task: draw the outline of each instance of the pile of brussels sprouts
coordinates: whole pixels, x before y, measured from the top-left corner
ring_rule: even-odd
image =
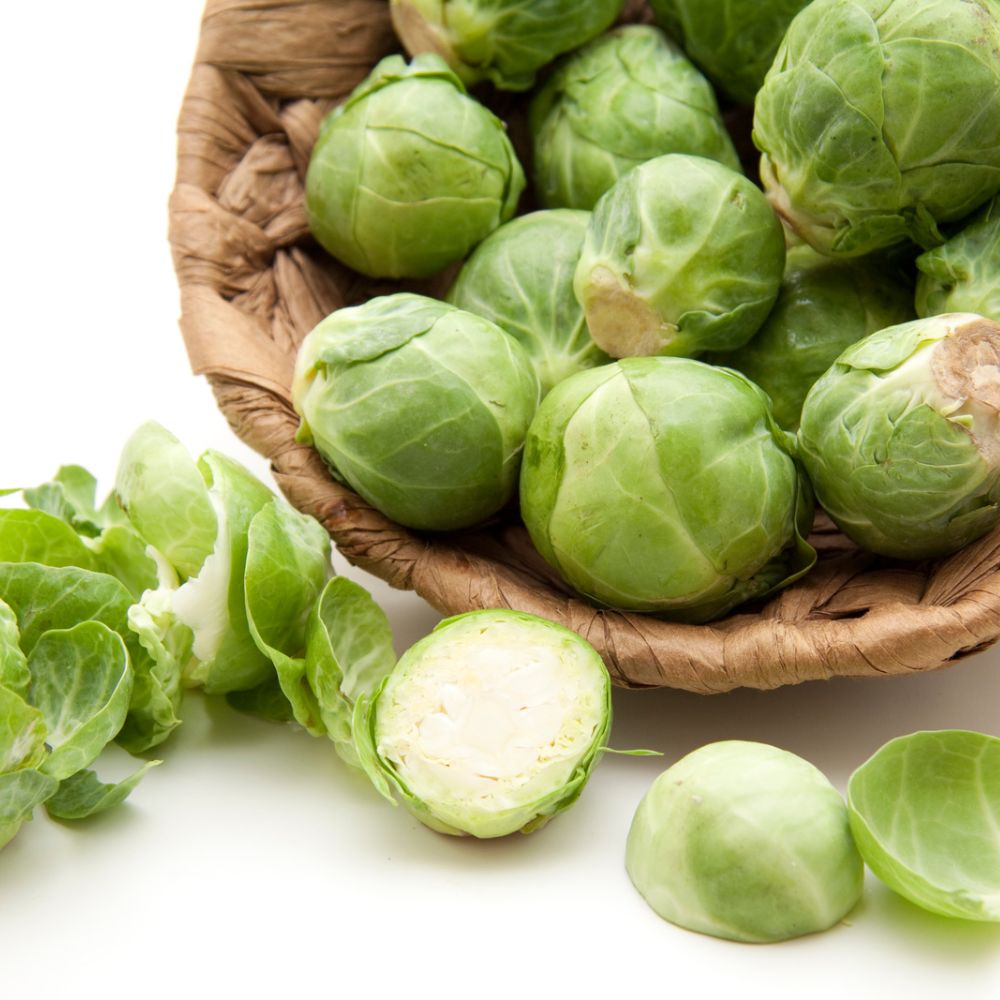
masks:
[[[772,593],[806,574],[817,558],[808,540],[816,500],[848,537],[872,552],[900,559],[940,558],[982,535],[1000,520],[1000,9],[995,0],[655,0],[655,23],[612,28],[623,1],[392,0],[393,23],[412,60],[388,56],[322,125],[305,179],[308,217],[316,239],[342,263],[372,278],[421,279],[455,268],[445,302],[404,291],[336,311],[305,338],[292,389],[303,441],[314,443],[335,475],[388,517],[413,529],[448,532],[519,512],[538,551],[576,592],[597,605],[703,623]],[[531,191],[503,121],[486,108],[494,88],[523,92],[531,139]],[[744,173],[720,111],[751,102],[761,185]]]

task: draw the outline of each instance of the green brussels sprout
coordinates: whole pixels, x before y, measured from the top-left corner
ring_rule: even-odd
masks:
[[[650,6],[658,23],[679,41],[689,56],[716,85],[738,103],[751,104],[761,86],[781,41],[791,21],[810,0],[650,0]]]
[[[517,339],[532,358],[544,396],[557,382],[574,373],[612,360],[593,343],[573,290],[573,278],[589,220],[589,213],[569,210],[552,210],[528,214],[500,227],[475,250],[462,269],[446,299],[455,306],[488,319]]]
[[[805,245],[789,251],[785,275],[775,306],[753,340],[734,353],[713,356],[711,361],[737,369],[765,390],[771,398],[775,420],[789,431],[797,429],[802,405],[810,388],[848,346],[876,331],[914,319],[912,283],[875,260],[834,260],[820,255]]]
[[[945,314],[881,330],[846,350],[811,390],[803,406],[798,436],[800,452],[819,501],[844,533],[870,551],[906,560],[943,556],[976,539],[1000,521],[1000,325],[975,314]]]
[[[311,156],[305,184],[307,218],[312,233],[327,251],[354,270],[373,277],[428,277],[463,257],[476,243],[513,215],[526,180],[501,121],[467,95],[461,82],[439,57],[428,53],[406,64],[400,56],[385,57],[362,84],[324,120]]]
[[[526,90],[533,85],[537,71],[559,55],[576,48],[607,29],[619,14],[625,0],[590,0],[582,4],[569,0],[458,0],[391,0],[391,15],[396,32],[409,53],[434,52],[442,56],[467,85],[487,79],[503,90]]]
[[[537,197],[544,206],[592,209],[599,197],[629,170],[643,162],[668,153],[687,153],[714,159],[739,172],[740,162],[720,115],[715,96],[708,82],[665,36],[652,26],[630,25],[603,36],[565,59],[532,101],[529,115],[534,144],[534,174]]]
[[[484,610],[449,618],[407,651],[372,696],[363,695],[356,704],[353,728],[359,760],[378,790],[393,803],[396,795],[421,822],[438,832],[487,838],[534,831],[578,799],[605,744],[611,724],[610,678],[600,657],[588,642],[575,633],[537,616],[509,610]]]
[[[857,256],[910,239],[928,248],[944,241],[937,224],[961,219],[1000,190],[1000,25],[994,0],[813,0],[793,21],[755,103],[754,141],[762,152],[761,177],[776,209],[799,236],[828,255]]]
[[[864,867],[853,842],[844,800],[821,772],[801,757],[765,744],[733,740],[706,745],[682,758],[658,777],[638,806],[627,840],[625,868],[638,891],[661,917],[689,930],[742,942],[774,942],[828,929],[842,919],[861,898]]]
[[[963,230],[942,246],[918,257],[916,263],[919,273],[916,291],[916,309],[918,316],[924,317],[951,312],[972,312],[1000,322],[1000,197],[996,197],[980,211]]]
[[[518,343],[491,322],[437,300],[404,293],[369,300],[365,305],[337,310],[306,336],[298,355],[292,393],[301,421],[299,440],[314,444],[334,472],[372,505],[400,524],[419,529],[448,530],[474,525],[498,511],[514,494],[526,429],[538,404],[539,386],[528,355]]]
[[[778,294],[785,261],[783,230],[762,193],[745,177],[712,160],[680,154],[671,154],[645,162],[622,177],[599,201],[593,213],[575,277],[575,291],[595,343],[613,357],[666,354],[691,356],[709,350],[732,350],[746,343],[763,323]]]
[[[976,732],[949,730],[913,733],[890,741],[854,772],[847,787],[851,828],[859,851],[873,872],[889,887],[918,906],[941,915],[971,920],[1000,921],[1000,744],[1000,739]]]
[[[627,610],[656,612],[685,621],[707,621],[752,598],[762,597],[795,580],[813,564],[816,555],[804,540],[812,515],[806,484],[791,454],[792,438],[775,425],[764,393],[738,373],[682,358],[631,358],[569,377],[546,397],[529,429],[521,478],[521,508],[524,522],[539,553],[579,592],[601,604]]]

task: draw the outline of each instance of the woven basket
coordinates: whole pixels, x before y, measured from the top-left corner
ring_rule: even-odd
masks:
[[[706,626],[689,626],[594,607],[570,593],[534,551],[522,525],[511,519],[453,535],[424,535],[397,526],[329,476],[317,454],[293,441],[297,424],[289,389],[297,346],[313,326],[334,309],[401,287],[363,278],[332,261],[309,237],[303,206],[303,177],[320,120],[385,54],[398,50],[385,0],[208,0],[197,57],[181,112],[177,182],[170,202],[170,235],[181,292],[181,325],[193,370],[209,378],[221,408],[239,437],[272,462],[276,482],[294,505],[322,521],[345,558],[398,588],[413,589],[443,614],[497,606],[531,611],[568,626],[590,640],[604,657],[616,684],[633,687],[669,686],[708,694],[741,686],[765,688],[840,675],[890,675],[935,669],[992,644],[1000,634],[1000,529],[946,561],[896,565],[856,550],[820,513],[812,539],[822,558],[807,578],[763,605]],[[497,111],[511,119],[515,142],[521,127],[514,97]],[[633,21],[648,16],[643,3],[631,3],[625,16]],[[443,285],[406,286],[433,294]]]

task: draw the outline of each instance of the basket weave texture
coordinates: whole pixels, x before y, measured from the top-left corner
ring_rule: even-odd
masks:
[[[402,287],[361,277],[330,259],[309,236],[303,205],[303,178],[321,118],[359,82],[381,56],[398,50],[385,0],[208,0],[198,50],[179,120],[177,181],[170,203],[170,236],[181,293],[181,326],[193,370],[208,377],[221,409],[238,435],[271,462],[276,481],[294,506],[320,519],[346,558],[398,588],[413,589],[445,615],[489,606],[528,610],[569,626],[592,642],[604,657],[615,683],[631,687],[668,686],[709,694],[743,686],[762,689],[839,675],[889,675],[936,669],[992,644],[1000,635],[1000,529],[947,560],[910,565],[894,564],[856,550],[820,513],[812,540],[820,552],[820,563],[806,578],[763,605],[703,626],[673,624],[648,616],[598,609],[570,593],[533,550],[524,528],[511,517],[473,531],[423,536],[394,524],[329,475],[318,454],[294,441],[297,424],[289,388],[298,344],[333,309]],[[625,19],[646,19],[644,3],[627,4]],[[408,284],[408,288],[434,294],[443,286]]]

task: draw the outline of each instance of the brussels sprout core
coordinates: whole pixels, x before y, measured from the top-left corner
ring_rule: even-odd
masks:
[[[597,653],[576,634],[531,615],[505,611],[483,611],[450,619],[406,653],[375,698],[370,751],[358,750],[365,768],[385,773],[420,820],[443,832],[493,837],[536,828],[576,798],[606,736],[610,719],[609,678]]]

